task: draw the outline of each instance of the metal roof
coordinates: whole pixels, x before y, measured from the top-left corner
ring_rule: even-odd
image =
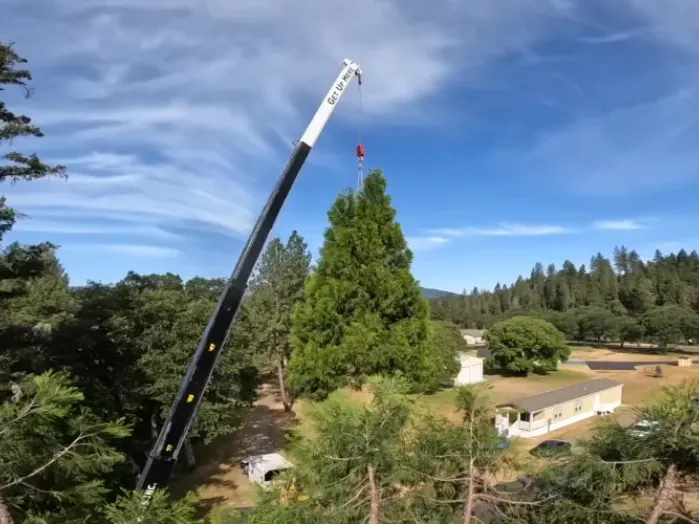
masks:
[[[481,337],[485,335],[486,330],[471,329],[465,329],[461,330],[461,335],[467,335],[477,337]]]
[[[515,406],[527,412],[531,413],[540,411],[544,409],[570,401],[614,388],[623,384],[617,381],[605,378],[592,380],[575,384],[563,388],[513,400],[506,404]]]

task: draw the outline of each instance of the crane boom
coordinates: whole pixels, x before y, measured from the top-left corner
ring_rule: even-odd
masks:
[[[144,504],[148,503],[153,492],[167,484],[197,410],[222,351],[226,339],[243,299],[247,283],[272,228],[300,170],[340,99],[355,75],[361,85],[361,71],[358,64],[350,60],[344,60],[342,69],[294,149],[254,227],[211,317],[187,370],[164,424],[138,480],[136,489],[146,493]]]

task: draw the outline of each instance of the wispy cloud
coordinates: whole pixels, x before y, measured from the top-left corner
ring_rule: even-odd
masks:
[[[178,256],[180,252],[179,250],[167,247],[150,245],[128,244],[101,244],[84,247],[94,250],[105,251],[127,255],[140,258],[170,258]]]
[[[611,231],[616,230],[638,230],[648,228],[647,224],[638,220],[630,219],[622,219],[618,220],[597,220],[587,225],[568,226],[547,224],[501,224],[491,227],[434,228],[426,230],[428,233],[448,238],[455,237],[484,236],[489,237],[517,237],[558,235],[605,230]]]
[[[425,251],[437,248],[446,244],[451,240],[442,236],[410,236],[405,239],[407,240],[409,246],[412,251]]]
[[[453,228],[440,228],[427,230],[434,234],[454,237],[473,236],[533,236],[556,235],[572,232],[571,228],[555,225],[502,224],[491,228],[475,227]]]
[[[0,20],[0,30],[30,62],[38,88],[36,97],[25,107],[19,99],[14,108],[30,114],[50,137],[36,143],[45,159],[64,162],[72,173],[68,182],[38,181],[7,188],[11,204],[32,216],[40,212],[58,220],[70,213],[94,220],[108,215],[129,222],[210,228],[240,237],[250,230],[275,173],[343,57],[359,60],[366,73],[363,110],[388,122],[422,115],[419,105],[468,72],[472,77],[483,67],[513,51],[521,52],[545,36],[551,16],[566,16],[572,6],[558,1],[530,0],[498,0],[466,3],[446,1],[437,9],[427,9],[420,1],[362,0],[349,4],[343,0],[259,1],[207,1],[206,8],[186,0],[37,0],[33,2],[6,0],[13,17]],[[337,125],[354,115],[358,97],[349,95],[338,112]]]
[[[62,221],[51,221],[43,220],[25,219],[17,222],[14,227],[14,231],[45,233],[65,235],[112,235],[139,236],[168,239],[178,239],[178,235],[154,226],[126,224],[117,225],[107,224],[92,224],[85,222],[80,222],[74,223]]]
[[[592,229],[599,230],[633,230],[646,229],[645,225],[635,220],[629,219],[622,220],[601,220],[593,222]]]
[[[607,3],[590,0],[587,4],[596,9],[597,19],[588,19],[589,33],[573,38],[574,42],[609,46],[609,52],[595,64],[588,62],[577,70],[566,71],[566,81],[577,85],[580,96],[575,104],[563,104],[573,117],[532,133],[531,143],[524,148],[518,147],[507,163],[520,172],[532,173],[531,178],[546,179],[546,183],[578,195],[596,197],[617,197],[685,187],[696,182],[696,166],[699,161],[699,77],[699,3],[693,0],[623,0]],[[631,60],[632,56],[644,56],[643,62]],[[605,10],[611,15],[599,20]],[[590,48],[580,55],[590,57]]]

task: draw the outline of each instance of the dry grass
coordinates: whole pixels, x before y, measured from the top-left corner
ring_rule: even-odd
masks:
[[[615,350],[603,348],[584,347],[574,347],[570,359],[575,360],[606,361],[612,361],[616,362],[623,361],[661,361],[665,360],[676,363],[679,356],[688,356],[682,354],[673,352],[663,353],[642,352],[632,348],[621,350]]]
[[[304,435],[311,436],[307,413],[310,403],[298,400],[294,408],[295,414],[284,414],[277,391],[268,385],[263,391],[261,398],[250,411],[246,423],[236,434],[219,439],[200,454],[199,465],[195,471],[180,478],[175,484],[175,494],[182,494],[190,489],[196,490],[205,512],[224,506],[245,507],[253,504],[254,490],[238,465],[241,459],[248,455],[283,450],[286,432],[292,428]],[[525,378],[487,376],[486,381],[492,401],[496,403],[504,402],[516,397],[531,395],[593,378],[606,377],[623,382],[623,407],[612,416],[622,421],[632,421],[633,406],[642,405],[657,396],[664,386],[676,385],[687,379],[699,379],[699,366],[684,368],[664,366],[665,375],[663,379],[646,376],[642,369],[633,371],[593,371],[585,366],[568,366],[546,376],[533,375]],[[544,464],[529,455],[529,451],[543,440],[553,438],[572,440],[586,436],[599,422],[600,418],[591,418],[536,439],[521,439],[514,445],[514,450],[530,468]],[[457,422],[461,419],[455,407],[456,389],[446,389],[433,394],[413,397],[417,408],[424,408]],[[663,360],[657,355],[632,355],[605,350],[580,349],[570,358],[584,360]],[[347,402],[368,403],[371,399],[371,392],[366,388],[359,391],[346,389],[335,392],[333,396]],[[670,362],[677,357],[666,356]]]

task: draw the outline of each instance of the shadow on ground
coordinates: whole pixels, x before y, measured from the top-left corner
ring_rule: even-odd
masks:
[[[253,501],[255,491],[240,467],[240,461],[248,456],[281,451],[286,446],[288,434],[295,424],[295,413],[284,413],[279,389],[271,383],[266,383],[260,389],[260,397],[244,416],[244,421],[238,430],[228,435],[220,436],[207,446],[201,446],[196,451],[197,465],[192,471],[180,473],[173,483],[172,492],[175,497],[182,497],[189,491],[197,491],[201,515],[207,514],[217,506],[249,507]]]

